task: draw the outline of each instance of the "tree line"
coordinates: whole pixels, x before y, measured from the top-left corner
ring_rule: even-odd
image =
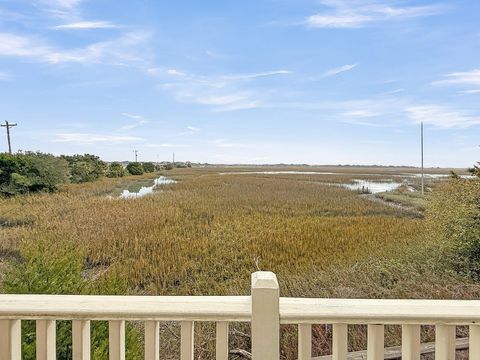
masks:
[[[105,163],[98,156],[89,154],[65,155],[57,156],[39,152],[19,152],[15,154],[0,153],[0,196],[10,196],[35,192],[56,192],[61,184],[93,182],[103,177],[117,178],[132,175],[140,175],[170,168],[169,167],[156,165],[151,162],[131,162],[126,167],[120,162]]]

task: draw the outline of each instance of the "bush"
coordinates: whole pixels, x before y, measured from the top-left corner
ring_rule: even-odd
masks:
[[[57,190],[59,185],[68,181],[68,165],[65,160],[49,154],[28,152],[11,155],[12,154],[0,154],[0,194],[9,196],[34,192],[43,191],[52,192]]]
[[[144,174],[144,168],[141,163],[137,162],[131,162],[133,163],[129,163],[126,168],[128,172],[132,175],[140,175]]]
[[[101,160],[98,156],[87,154],[83,155],[77,155],[69,156],[63,155],[62,158],[66,160],[68,163],[70,171],[70,181],[73,183],[78,183],[91,182],[97,180],[101,177],[104,176],[107,169],[107,164]]]
[[[147,173],[151,173],[155,171],[155,165],[151,162],[145,162],[144,164],[143,162],[143,167],[145,172]]]
[[[438,241],[446,244],[446,248],[451,250],[452,267],[457,271],[461,273],[466,274],[477,280],[480,280],[480,180],[452,179],[448,183],[440,185],[437,189],[431,196],[427,213],[429,236]]]
[[[471,172],[473,176],[474,175],[480,177],[480,162],[477,162],[477,163],[473,168],[469,169],[469,172]]]
[[[107,177],[112,178],[118,178],[127,175],[127,172],[121,163],[117,162],[113,162],[109,164],[107,172]]]
[[[30,242],[26,242],[21,249],[22,260],[17,263],[7,272],[4,287],[5,293],[22,294],[80,294],[103,293],[109,293],[111,280],[107,278],[95,285],[89,284],[83,275],[84,255],[78,247],[66,241],[60,241],[56,239],[43,238]],[[108,359],[108,323],[96,321],[92,323],[91,337],[94,359]],[[57,356],[59,360],[72,359],[72,327],[70,321],[58,321],[56,330]],[[22,359],[29,360],[35,360],[35,321],[22,321]],[[126,330],[126,338],[127,348],[126,359],[140,359],[141,347],[140,334],[132,325],[128,324]],[[116,283],[117,291],[125,292],[125,288]]]

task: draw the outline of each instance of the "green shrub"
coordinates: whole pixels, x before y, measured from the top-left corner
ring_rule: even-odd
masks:
[[[480,177],[480,162],[477,162],[477,163],[473,168],[469,169],[469,172],[473,175]]]
[[[89,283],[83,275],[84,255],[77,247],[66,242],[60,242],[56,239],[42,239],[37,241],[24,244],[21,249],[22,260],[14,265],[11,270],[7,272],[4,287],[5,293],[26,294],[111,294],[114,286],[117,294],[126,293],[125,283],[115,278],[111,279],[108,275],[97,283]],[[108,359],[108,322],[94,321],[92,325],[91,340],[93,352],[93,359]],[[58,321],[56,326],[57,356],[59,360],[72,359],[72,326],[70,321]],[[22,321],[22,360],[35,360],[35,321]],[[129,324],[126,328],[127,360],[141,359],[141,342],[140,333],[133,325]]]
[[[107,177],[112,178],[118,178],[127,175],[127,172],[121,163],[117,162],[113,162],[109,164],[107,172]]]
[[[45,191],[50,192],[56,191],[59,185],[68,181],[68,165],[65,160],[49,154],[28,152],[23,153],[21,152],[13,155],[9,154],[0,154],[0,194],[10,196],[18,194],[23,194],[31,192]]]
[[[155,171],[155,165],[151,162],[144,162],[143,165],[144,171],[147,173],[151,173]]]
[[[452,179],[447,183],[440,185],[432,195],[429,204],[427,211],[427,220],[429,235],[437,241],[446,244],[446,248],[450,249],[452,265],[455,270],[468,275],[480,281],[480,180]]]
[[[75,155],[71,156],[63,155],[62,158],[66,160],[68,163],[70,171],[70,181],[73,183],[78,183],[91,182],[97,180],[106,174],[107,166],[98,156],[88,154],[82,155]]]
[[[132,162],[128,164],[126,168],[128,172],[132,175],[140,175],[144,174],[144,168],[141,163],[137,162]]]

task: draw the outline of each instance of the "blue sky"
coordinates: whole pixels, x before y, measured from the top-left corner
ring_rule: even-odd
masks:
[[[139,150],[139,160],[169,159],[173,150],[179,160],[219,163],[401,164],[419,165],[419,122],[424,121],[426,130],[426,166],[469,166],[480,159],[480,27],[478,20],[479,1],[307,0],[180,1],[176,0],[0,0],[0,118],[19,123],[12,131],[13,150],[38,150],[54,153],[96,153],[106,160],[132,160],[134,148]],[[6,149],[5,136],[2,132],[0,145]]]

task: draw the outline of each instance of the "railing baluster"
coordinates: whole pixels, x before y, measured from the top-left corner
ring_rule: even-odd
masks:
[[[368,325],[368,330],[367,353],[367,360],[384,360],[384,325]]]
[[[333,336],[332,343],[333,347],[332,352],[332,360],[346,360],[348,351],[348,324],[333,324]]]
[[[455,344],[456,330],[455,326],[451,325],[437,325],[436,328],[435,351],[435,360],[455,360]]]
[[[298,360],[311,360],[312,356],[312,324],[298,324]]]
[[[159,360],[160,345],[159,336],[159,327],[160,323],[157,321],[145,321],[145,360]]]
[[[56,360],[56,320],[36,320],[36,360]]]
[[[471,325],[469,328],[469,360],[480,360],[480,325]]]
[[[194,360],[194,321],[182,321],[181,324],[181,360]]]
[[[420,360],[420,325],[413,325],[407,324],[409,325],[402,325],[402,360]]]
[[[21,320],[0,320],[0,359],[21,360]]]
[[[228,346],[229,334],[229,322],[217,322],[216,325],[216,360],[228,360],[228,356],[229,350]]]
[[[125,360],[125,321],[121,320],[117,320],[113,321],[109,321],[109,360]]]
[[[90,360],[91,353],[90,342],[90,321],[86,320],[72,320],[72,340],[73,360]]]

